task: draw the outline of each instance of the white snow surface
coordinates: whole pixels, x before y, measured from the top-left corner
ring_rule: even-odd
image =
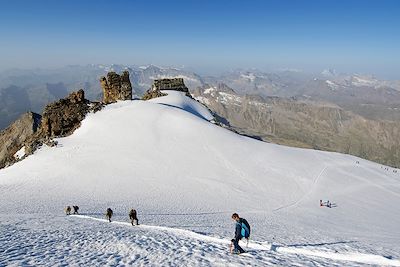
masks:
[[[21,147],[21,149],[20,149],[14,154],[14,158],[18,159],[22,159],[26,154],[25,147],[26,146]]]
[[[207,108],[180,93],[167,91],[170,95],[149,101],[124,101],[109,105],[99,112],[87,115],[81,126],[69,137],[59,138],[57,147],[43,147],[23,160],[0,171],[0,265],[49,266],[62,265],[111,266],[131,265],[140,266],[263,266],[267,265],[302,266],[352,266],[375,265],[400,266],[400,208],[400,173],[375,163],[342,154],[286,147],[262,142],[236,134],[211,123]],[[229,215],[236,211],[252,225],[252,233],[247,253],[240,256],[229,254],[228,247],[235,227]],[[137,208],[140,226],[134,227],[128,223],[127,214],[130,208]],[[79,205],[82,215],[64,216],[63,210],[66,205]],[[107,206],[114,210],[113,223],[108,223],[103,218]],[[319,207],[319,199],[333,203],[332,208]]]
[[[185,95],[185,93],[177,91],[170,90],[166,90],[161,92],[168,94],[166,96],[155,98],[150,100],[150,102],[162,104],[167,106],[174,107],[184,110],[206,120],[210,121],[214,119],[213,115],[210,113],[209,109],[200,103],[191,99]]]

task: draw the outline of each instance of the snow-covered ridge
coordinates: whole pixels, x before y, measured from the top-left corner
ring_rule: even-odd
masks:
[[[211,86],[211,87],[204,89],[203,92],[204,95],[210,95],[216,101],[226,104],[241,105],[242,101],[241,97],[235,94],[219,91],[216,86]],[[195,96],[195,100],[196,99],[202,103],[206,104],[210,101],[205,97],[199,96]]]
[[[178,92],[167,91],[169,95],[148,101],[123,101],[108,105],[103,110],[87,116],[80,127],[70,136],[58,139],[57,147],[43,147],[30,156],[8,168],[0,170],[0,212],[2,216],[0,245],[6,252],[7,257],[0,258],[0,264],[21,264],[26,259],[15,251],[24,251],[24,244],[28,244],[48,260],[46,264],[58,264],[60,254],[73,265],[85,264],[104,265],[164,264],[215,265],[225,264],[263,266],[268,265],[358,265],[354,259],[372,256],[377,260],[368,263],[384,264],[385,258],[395,265],[400,256],[400,237],[397,230],[400,223],[400,178],[394,170],[369,161],[342,154],[286,147],[262,142],[236,134],[209,122],[210,114],[204,106]],[[97,221],[77,223],[73,218],[60,216],[65,205],[76,205],[99,219],[107,207],[113,207],[117,222],[126,219],[128,210],[133,207],[138,209],[141,224],[196,231],[224,240],[222,245],[212,238],[209,242],[185,236],[183,230],[177,230],[172,234],[166,234],[162,231],[149,231],[150,227],[133,231],[116,228],[116,224],[104,224]],[[231,239],[234,225],[230,218],[231,212],[238,212],[252,224],[252,238],[254,246],[266,242],[275,244],[275,250],[262,251],[251,245],[248,259],[229,256],[225,241]],[[318,206],[320,199],[334,203],[332,208]],[[32,259],[42,263],[34,254],[28,254]],[[223,93],[220,97],[230,97],[229,93]],[[68,229],[74,229],[72,238]],[[176,250],[176,243],[183,251]]]
[[[400,88],[398,82],[394,81],[389,81],[379,80],[372,76],[360,75],[356,74],[352,75],[348,75],[328,74],[326,73],[322,75],[331,78],[324,81],[333,89],[340,87],[345,88],[353,86],[358,87],[368,87],[377,88],[388,87],[393,88],[399,90]],[[318,78],[314,78],[315,81],[319,80]]]
[[[241,74],[240,77],[246,79],[247,79],[251,82],[254,82],[255,78],[256,80],[256,75],[253,73],[247,73],[245,74]]]
[[[191,99],[185,96],[185,93],[171,90],[163,91],[162,92],[168,95],[166,96],[160,97],[149,100],[151,102],[176,107],[191,113],[199,117],[209,121],[211,121],[215,118],[213,116],[207,108],[198,102]]]
[[[334,90],[340,86],[335,83],[329,80],[326,80],[326,82],[331,89]]]

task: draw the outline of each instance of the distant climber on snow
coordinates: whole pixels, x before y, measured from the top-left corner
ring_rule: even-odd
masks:
[[[113,215],[113,212],[111,208],[107,208],[106,213],[106,217],[109,221],[110,223],[111,221],[111,219]]]
[[[70,215],[71,213],[71,207],[69,206],[68,205],[65,209],[65,211],[66,215]]]
[[[132,226],[136,225],[140,225],[138,223],[137,213],[135,209],[131,209],[129,213],[129,217],[131,221]]]
[[[78,214],[79,207],[77,206],[73,206],[73,214]]]
[[[328,200],[325,202],[324,203],[321,199],[320,202],[320,207],[325,207],[323,206],[330,208],[332,208],[332,203]]]
[[[232,243],[234,248],[231,252],[235,254],[240,254],[246,252],[240,247],[239,242],[242,238],[246,238],[247,239],[247,241],[250,236],[250,226],[246,219],[242,218],[240,218],[238,214],[234,213],[233,215],[232,213],[232,219],[236,222],[235,229],[235,235],[234,239],[231,240]]]

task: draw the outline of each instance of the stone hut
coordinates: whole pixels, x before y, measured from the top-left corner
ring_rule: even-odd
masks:
[[[189,92],[189,91],[184,82],[183,78],[174,78],[170,79],[160,79],[154,80],[153,84],[151,89],[154,91],[157,90],[161,91],[162,90],[172,90],[186,92],[186,93]]]
[[[163,92],[160,91],[164,91],[173,90],[178,91],[185,92],[188,97],[192,97],[191,96],[188,89],[184,83],[184,82],[183,78],[173,78],[169,79],[158,79],[154,80],[152,87],[143,95],[142,100],[147,100],[158,97],[164,96],[167,94]]]
[[[108,72],[107,77],[100,77],[100,83],[103,90],[103,103],[107,104],[116,102],[118,100],[132,100],[132,86],[129,77],[129,72],[124,70],[121,76],[114,72]]]

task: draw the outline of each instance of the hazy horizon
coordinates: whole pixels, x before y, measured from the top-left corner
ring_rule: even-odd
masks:
[[[68,65],[107,64],[185,66],[204,74],[219,73],[238,68],[256,68],[264,71],[283,69],[298,69],[305,72],[318,73],[325,69],[335,69],[339,72],[371,74],[383,79],[400,79],[400,37],[399,33],[400,19],[400,2],[396,1],[284,1],[167,1],[98,1],[94,2],[72,1],[65,2],[17,0],[3,3],[0,13],[0,47],[0,70],[15,68],[53,68]]]

